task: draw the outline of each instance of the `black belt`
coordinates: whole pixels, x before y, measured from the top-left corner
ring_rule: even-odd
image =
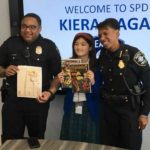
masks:
[[[102,98],[104,102],[108,103],[112,104],[110,103],[115,104],[124,104],[129,102],[130,98],[130,96],[128,95],[112,95],[108,94],[104,93],[106,94],[102,94]]]

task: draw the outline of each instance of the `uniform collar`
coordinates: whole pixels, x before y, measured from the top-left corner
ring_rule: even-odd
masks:
[[[23,40],[23,44],[24,43],[27,45],[31,45],[39,41],[43,38],[41,35],[40,33],[36,40],[31,43],[28,43],[25,41],[24,40],[20,35],[22,42]]]
[[[118,49],[114,52],[110,52],[109,50],[105,49],[106,56],[107,55],[108,55],[114,58],[120,58],[121,52],[122,50],[123,52],[124,46],[124,45],[122,41],[119,41],[120,45]]]

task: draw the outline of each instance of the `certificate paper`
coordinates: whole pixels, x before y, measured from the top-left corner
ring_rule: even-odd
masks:
[[[42,90],[42,69],[41,67],[29,66],[22,66],[20,65],[18,66],[19,70],[17,73],[17,96],[20,97],[37,98],[38,95],[41,94]]]

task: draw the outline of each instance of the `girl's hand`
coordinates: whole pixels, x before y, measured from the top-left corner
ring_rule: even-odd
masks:
[[[64,81],[64,75],[63,71],[59,73],[58,74],[57,76],[59,81],[61,83],[65,82]]]
[[[87,76],[93,86],[95,84],[95,80],[93,71],[89,70],[87,72]]]

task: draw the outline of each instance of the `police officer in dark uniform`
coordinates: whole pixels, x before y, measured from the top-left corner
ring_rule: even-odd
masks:
[[[140,150],[142,141],[142,131],[148,123],[148,116],[150,109],[150,68],[148,63],[142,52],[136,48],[125,44],[119,40],[119,32],[120,28],[119,23],[115,18],[109,18],[99,23],[97,27],[100,41],[103,46],[98,61],[99,67],[102,77],[101,102],[102,100],[101,116],[102,114],[101,121],[102,119],[101,126],[102,124],[101,133],[101,140],[102,144],[110,145],[128,149],[133,150]]]
[[[45,103],[40,103],[34,98],[27,98],[17,97],[17,77],[18,65],[22,65],[37,66],[42,68],[42,90],[44,91],[48,90],[51,82],[54,76],[55,76],[60,72],[61,68],[61,60],[59,52],[54,42],[48,39],[43,38],[40,34],[41,28],[41,20],[39,16],[33,13],[29,13],[22,18],[21,25],[21,31],[19,36],[12,37],[5,41],[0,48],[0,57],[1,55],[0,64],[0,77],[6,77],[7,86],[6,84],[5,89],[7,91],[7,95],[5,97],[5,101],[2,108],[2,140],[3,142],[8,139],[18,139],[23,138],[25,126],[27,127],[29,136],[31,137],[44,138],[44,134],[46,129],[46,124],[49,106],[49,100]],[[49,91],[49,96],[53,96],[53,91]]]

